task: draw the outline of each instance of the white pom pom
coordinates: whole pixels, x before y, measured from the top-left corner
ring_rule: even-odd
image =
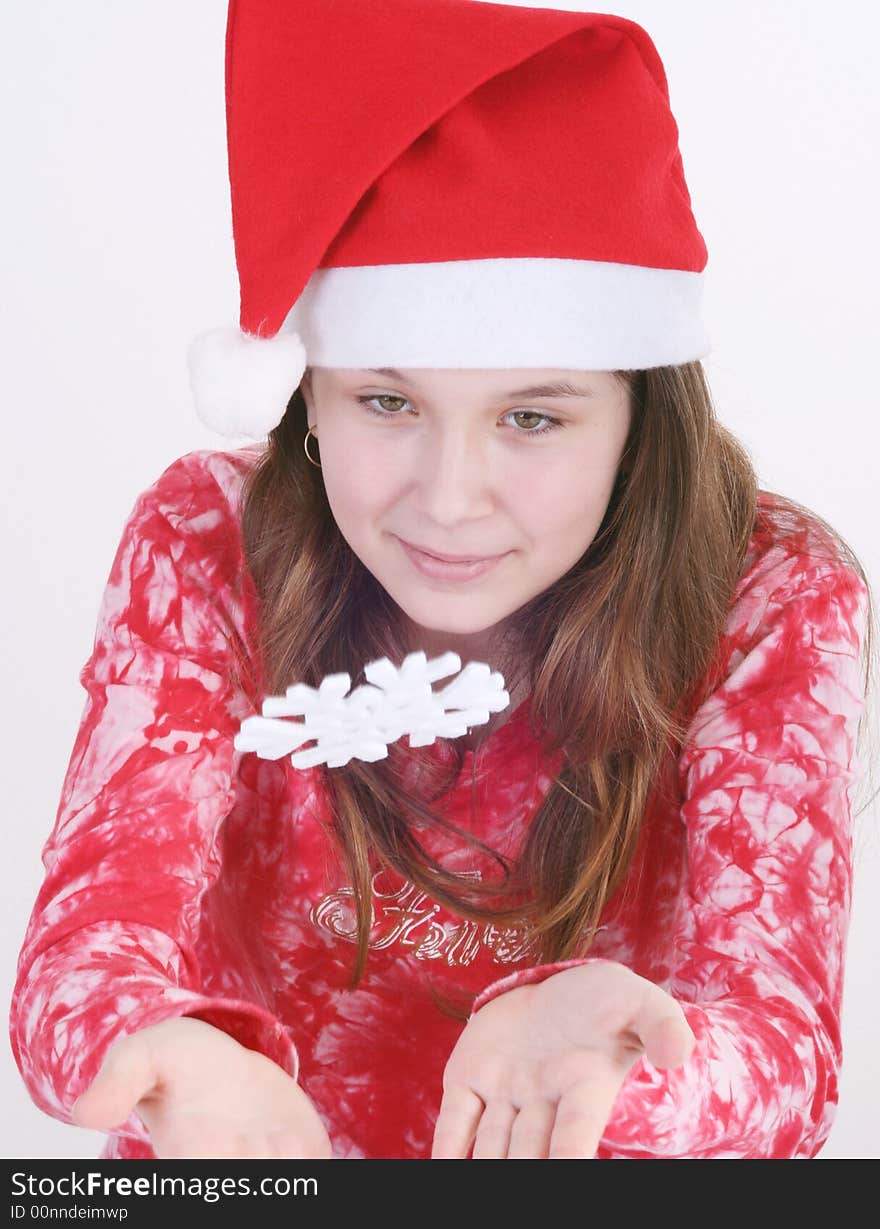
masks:
[[[191,342],[188,352],[189,375],[197,416],[210,428],[225,436],[244,436],[259,438],[266,435],[281,421],[291,396],[300,383],[306,367],[306,353],[301,338],[295,332],[282,331],[271,338],[262,338],[244,333],[236,325],[210,330],[199,335]]]

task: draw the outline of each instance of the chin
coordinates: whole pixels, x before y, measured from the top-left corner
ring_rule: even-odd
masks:
[[[412,624],[428,633],[439,635],[476,636],[488,631],[499,620],[493,616],[477,620],[460,618],[460,612],[455,611],[455,605],[461,605],[462,597],[456,597],[454,603],[450,602],[448,617],[444,612],[442,597],[434,594],[429,602],[405,600],[405,596],[399,596],[389,589],[389,594]]]

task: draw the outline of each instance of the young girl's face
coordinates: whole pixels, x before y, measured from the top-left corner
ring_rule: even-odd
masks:
[[[453,649],[467,662],[485,655],[506,618],[565,574],[585,552],[602,523],[630,426],[629,392],[610,372],[551,369],[348,369],[315,367],[307,372],[302,385],[310,424],[317,434],[323,481],[336,524],[349,546],[411,620],[414,646],[433,654]],[[434,565],[411,548],[474,560],[491,558],[489,565]]]

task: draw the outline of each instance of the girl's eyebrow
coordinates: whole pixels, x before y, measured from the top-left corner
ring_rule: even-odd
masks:
[[[577,387],[568,382],[554,382],[546,384],[530,386],[498,394],[499,399],[531,397],[550,398],[556,397],[581,398],[593,398],[596,394],[591,388],[583,387]],[[375,369],[362,369],[371,373],[383,375],[406,384],[406,379],[401,372],[392,367],[384,367]]]

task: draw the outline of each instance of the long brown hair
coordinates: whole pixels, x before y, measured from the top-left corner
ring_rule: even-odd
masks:
[[[648,799],[684,740],[690,715],[718,681],[713,670],[722,630],[756,530],[809,535],[855,569],[869,590],[865,691],[869,688],[874,616],[867,576],[851,548],[819,515],[780,495],[759,507],[757,477],[746,450],[717,419],[702,366],[696,363],[614,374],[628,387],[632,410],[631,428],[604,520],[578,564],[514,615],[506,636],[529,681],[532,729],[548,753],[562,753],[561,767],[513,863],[430,807],[460,774],[463,751],[455,741],[448,775],[420,751],[393,744],[387,759],[372,763],[354,760],[325,774],[335,836],[354,891],[358,938],[351,985],[356,987],[367,964],[373,865],[388,866],[463,918],[524,926],[542,963],[582,955],[589,949],[603,908],[631,865]],[[406,633],[402,612],[347,545],[334,522],[319,471],[305,457],[306,405],[298,388],[262,456],[244,480],[241,511],[245,559],[259,598],[259,647],[264,691],[278,694],[294,680],[316,686],[328,672],[349,672],[356,686],[358,665],[385,656],[400,664]],[[501,877],[485,882],[450,872],[424,848],[416,833],[422,824],[444,829],[493,858]],[[404,766],[416,763],[420,787],[403,786]],[[467,1010],[446,1007],[462,1019]]]

